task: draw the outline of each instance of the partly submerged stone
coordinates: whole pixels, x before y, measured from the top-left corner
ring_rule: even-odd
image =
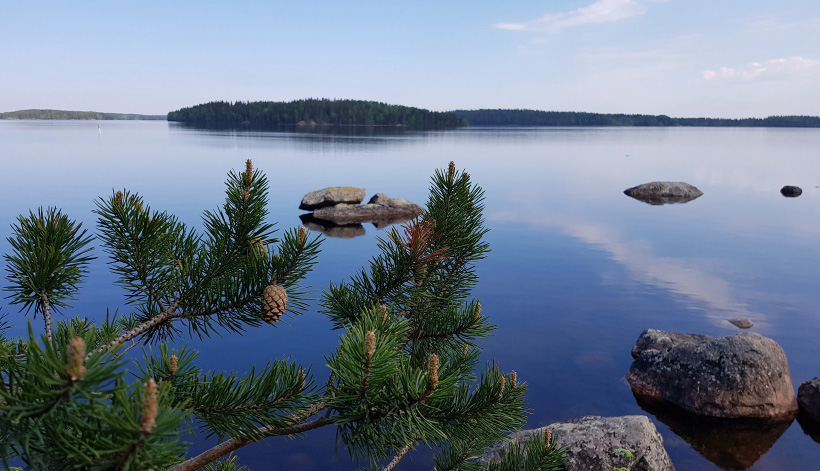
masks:
[[[556,437],[557,444],[566,451],[566,471],[610,470],[624,468],[643,471],[674,471],[674,467],[663,445],[663,439],[647,416],[634,415],[632,416],[609,417],[587,416],[564,422],[559,422],[538,429],[524,430],[513,434],[510,438],[522,442],[536,434],[543,436],[546,428],[550,429],[552,435]],[[489,449],[482,459],[484,463],[496,462],[500,460],[510,442],[504,442]]]
[[[754,326],[754,323],[749,319],[729,319],[728,322],[739,328],[744,329],[748,329]]]
[[[629,196],[652,205],[659,205],[677,203],[685,203],[693,200],[703,195],[699,189],[690,184],[683,182],[666,182],[656,181],[629,188],[623,192]]]
[[[420,215],[425,209],[407,200],[396,198],[391,198],[383,194],[379,193],[372,198],[368,204],[361,205],[355,204],[339,204],[314,210],[313,217],[332,221],[338,224],[343,224],[392,220],[408,219]]]
[[[648,329],[641,334],[632,350],[633,362],[625,378],[635,394],[665,401],[699,415],[731,418],[748,417],[792,420],[797,412],[797,403],[785,353],[775,341],[756,333],[746,332],[727,337],[713,337],[702,335],[674,333]]]
[[[365,189],[346,186],[339,187],[330,187],[308,193],[302,199],[299,209],[308,210],[313,210],[324,207],[331,206],[338,204],[359,204],[365,198]]]
[[[788,197],[796,197],[802,195],[802,190],[800,187],[789,185],[782,187],[780,191],[783,196]]]

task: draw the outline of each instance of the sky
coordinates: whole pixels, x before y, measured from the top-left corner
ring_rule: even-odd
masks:
[[[763,117],[771,115],[820,115],[820,0],[623,0],[411,1],[312,1],[174,2],[162,1],[114,2],[0,1],[0,112],[39,108],[156,114],[211,101],[288,101],[303,98],[364,99],[436,110],[495,108],[616,113],[664,114],[675,117]]]

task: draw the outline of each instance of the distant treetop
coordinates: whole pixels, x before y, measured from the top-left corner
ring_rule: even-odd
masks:
[[[197,105],[168,113],[168,120],[193,124],[226,126],[245,125],[260,127],[291,125],[311,126],[316,125],[359,126],[404,126],[415,129],[433,129],[452,128],[467,125],[466,121],[452,113],[435,112],[417,108],[381,103],[372,101],[316,99],[304,99],[288,102],[259,101],[255,102],[233,102],[220,101]]]

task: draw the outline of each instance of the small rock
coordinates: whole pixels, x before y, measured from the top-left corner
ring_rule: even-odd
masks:
[[[792,420],[797,412],[797,403],[785,353],[775,341],[756,333],[746,332],[723,338],[670,332],[648,329],[641,334],[632,350],[633,362],[625,378],[635,394],[669,402],[695,414],[717,417],[736,418],[742,417]]]
[[[783,196],[788,197],[796,197],[802,195],[802,188],[795,186],[788,185],[783,187],[782,187],[780,191]]]
[[[644,202],[654,205],[659,205],[675,203],[685,203],[694,200],[704,194],[699,189],[685,182],[663,182],[657,181],[636,186],[625,190],[624,193],[629,196]]]
[[[728,322],[734,325],[739,328],[744,329],[748,329],[754,326],[753,322],[751,320],[747,319],[729,319]]]
[[[801,412],[802,412],[816,422],[820,423],[820,378],[816,377],[803,383],[802,383],[798,389],[798,394],[797,398]]]
[[[674,467],[663,445],[663,439],[647,416],[635,415],[633,416],[609,417],[586,416],[566,422],[555,423],[543,428],[519,431],[510,437],[521,442],[536,434],[543,435],[545,428],[549,428],[560,447],[567,451],[565,471],[613,470],[622,467],[633,470],[650,471],[674,471]],[[485,463],[494,462],[501,459],[508,443],[503,443],[488,450],[481,461]],[[631,458],[621,450],[628,450]]]
[[[362,202],[365,196],[365,189],[347,186],[345,187],[330,187],[308,193],[302,199],[299,209],[310,210],[341,204],[358,204]]]

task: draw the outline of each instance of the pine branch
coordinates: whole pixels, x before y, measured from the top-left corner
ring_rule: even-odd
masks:
[[[322,417],[310,422],[303,422],[325,409],[325,403],[317,402],[308,407],[305,411],[295,414],[290,417],[291,422],[298,425],[278,428],[266,427],[260,427],[257,434],[264,437],[282,436],[299,434],[328,425],[332,423],[328,418]],[[245,437],[239,437],[230,439],[215,446],[199,455],[169,469],[169,471],[193,471],[257,440]]]

